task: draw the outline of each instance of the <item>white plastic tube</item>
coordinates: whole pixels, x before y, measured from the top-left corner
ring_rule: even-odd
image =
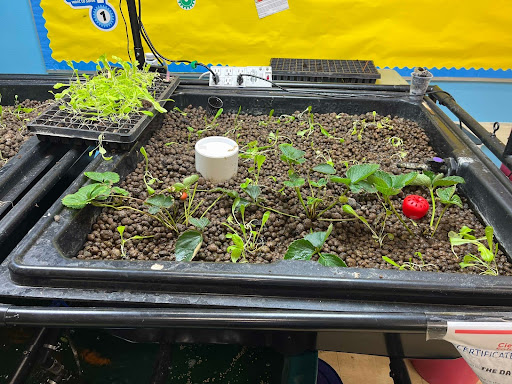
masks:
[[[215,183],[221,183],[229,180],[236,175],[238,168],[238,146],[236,142],[228,138],[219,136],[211,136],[199,140],[195,145],[195,162],[196,170],[206,179]]]

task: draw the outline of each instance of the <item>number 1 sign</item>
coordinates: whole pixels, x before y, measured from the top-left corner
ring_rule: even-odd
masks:
[[[103,31],[109,31],[114,29],[117,25],[117,15],[114,8],[109,4],[108,5],[108,0],[63,0],[67,3],[73,8],[78,9],[89,8],[89,15],[92,22],[97,28]]]

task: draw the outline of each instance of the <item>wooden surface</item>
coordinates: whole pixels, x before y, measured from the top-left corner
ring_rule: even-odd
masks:
[[[319,357],[333,367],[340,377],[344,384],[359,384],[363,383],[382,384],[393,384],[393,380],[389,376],[389,360],[387,357],[363,355],[345,353],[331,352],[324,352],[320,351]],[[419,376],[410,362],[406,360],[406,364],[408,368],[412,384],[430,384]]]

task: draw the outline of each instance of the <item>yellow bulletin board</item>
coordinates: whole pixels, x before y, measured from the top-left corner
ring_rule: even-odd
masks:
[[[142,20],[153,43],[164,56],[173,59],[197,60],[204,63],[231,65],[268,65],[271,57],[334,59],[372,59],[378,67],[412,67],[420,65],[430,68],[470,68],[511,72],[512,64],[512,0],[495,0],[487,3],[480,0],[333,0],[288,0],[290,9],[262,19],[258,18],[254,0],[197,0],[190,10],[181,9],[177,0],[142,0]],[[127,45],[125,28],[119,6],[120,2],[128,27],[128,34],[132,40],[125,0],[32,0],[36,24],[44,22],[44,28],[38,27],[42,46],[46,40],[40,36],[45,30],[48,47],[45,61],[48,69],[58,69],[67,60],[89,63],[104,53],[127,57]],[[108,30],[99,29],[92,21],[91,8],[86,1],[105,4],[114,10],[115,25]],[[76,6],[71,6],[72,1],[83,1]]]

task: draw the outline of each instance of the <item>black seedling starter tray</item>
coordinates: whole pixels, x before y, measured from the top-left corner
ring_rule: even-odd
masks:
[[[285,297],[325,299],[375,300],[437,304],[512,305],[512,277],[503,276],[495,277],[473,275],[356,268],[326,268],[314,262],[281,261],[266,265],[189,262],[159,262],[164,269],[152,271],[153,261],[80,260],[73,258],[82,247],[91,228],[101,210],[91,206],[77,212],[63,207],[59,199],[49,211],[48,217],[43,218],[23,240],[10,256],[9,265],[11,279],[17,284],[37,286],[128,290],[134,292],[153,292],[144,300],[158,300],[157,293],[239,294],[263,297]],[[297,110],[303,110],[310,105],[318,113],[342,112],[360,114],[373,110],[382,115],[398,116],[416,121],[424,128],[438,154],[444,158],[451,157],[457,161],[457,174],[467,181],[460,188],[469,199],[476,213],[482,217],[486,224],[493,226],[498,240],[510,256],[512,248],[512,188],[509,182],[464,134],[431,100],[414,98],[400,93],[340,93],[340,99],[296,95],[292,97],[277,91],[215,90],[215,96],[222,98],[226,112],[236,112],[241,105],[244,112],[265,115],[273,108],[276,114],[292,113]],[[119,173],[122,178],[129,174],[142,159],[138,149],[149,139],[149,129],[129,152],[113,156],[113,160],[106,162],[96,158],[87,171],[113,171]],[[181,108],[189,105],[206,106],[211,90],[191,86],[180,87],[174,97],[177,106]],[[81,175],[64,194],[76,192],[87,180]],[[61,216],[58,223],[51,218],[56,215]]]
[[[291,81],[351,83],[374,83],[382,77],[371,60],[325,60],[303,59],[272,58],[271,63],[273,80],[287,80]]]
[[[59,104],[54,104],[45,111],[28,125],[28,129],[35,134],[42,140],[48,140],[58,142],[84,142],[88,144],[92,144],[97,143],[99,135],[103,135],[103,143],[108,144],[112,147],[128,148],[131,143],[135,142],[154,117],[139,113],[132,113],[128,119],[124,119],[118,122],[112,122],[108,120],[96,121],[91,121],[87,120],[82,116],[70,113],[59,109]],[[163,80],[163,76],[155,79],[153,84],[149,91],[159,103],[163,106],[167,101],[180,82],[178,77],[171,77],[169,82]],[[152,106],[149,110],[155,114],[159,114]]]

